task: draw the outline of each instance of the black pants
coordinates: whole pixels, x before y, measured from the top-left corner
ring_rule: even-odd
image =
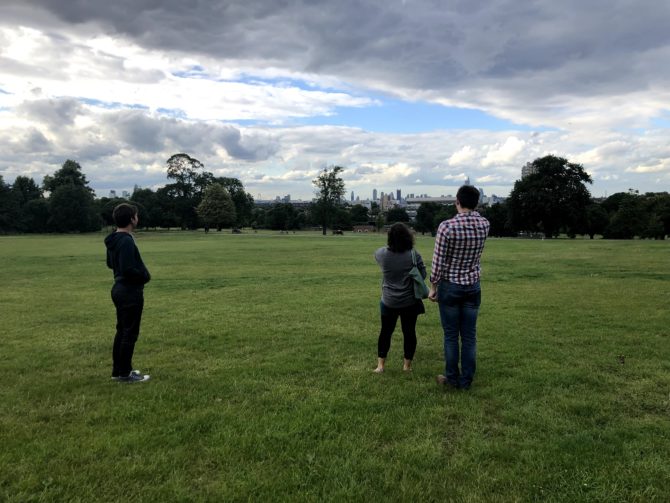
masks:
[[[116,308],[117,321],[116,326],[116,333],[113,346],[113,366],[112,373],[113,377],[129,375],[132,369],[132,359],[136,342],[139,335],[140,325],[143,309],[144,301],[142,288],[130,286],[118,282],[113,285],[111,296]]]
[[[378,357],[382,358],[386,358],[391,344],[391,338],[396,326],[399,317],[403,334],[404,358],[412,360],[414,356],[417,344],[416,329],[416,322],[419,315],[425,312],[422,302],[419,301],[416,305],[405,308],[395,309],[386,307],[384,304],[380,304],[381,308],[381,328],[378,340]]]

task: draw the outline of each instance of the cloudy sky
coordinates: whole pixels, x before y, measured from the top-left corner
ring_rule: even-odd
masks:
[[[670,3],[665,0],[480,0],[197,0],[0,0],[0,173],[8,183],[21,174],[40,180],[70,158],[78,161],[99,195],[137,185],[154,188],[166,184],[165,161],[174,153],[185,152],[199,159],[213,174],[238,177],[256,199],[288,194],[295,198],[312,198],[311,181],[324,166],[343,165],[347,190],[368,198],[372,190],[451,195],[467,176],[488,194],[507,195],[525,163],[550,152],[583,164],[594,180],[591,190],[596,197],[632,188],[642,191],[670,191]]]

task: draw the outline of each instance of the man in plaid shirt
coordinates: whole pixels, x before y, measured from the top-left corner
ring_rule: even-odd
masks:
[[[432,262],[429,299],[438,303],[444,335],[444,349],[446,368],[445,375],[438,375],[436,379],[439,384],[451,386],[455,388],[469,389],[476,369],[476,321],[481,300],[480,279],[480,259],[490,227],[489,221],[475,211],[479,200],[479,192],[474,186],[462,186],[458,191],[456,198],[457,215],[453,218],[442,222],[438,228]],[[459,335],[460,339],[460,372],[459,369]]]

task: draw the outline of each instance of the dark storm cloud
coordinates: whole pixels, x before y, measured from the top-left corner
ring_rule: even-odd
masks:
[[[77,100],[69,98],[63,98],[61,99],[44,99],[25,102],[17,107],[17,112],[21,115],[23,115],[54,128],[69,126],[73,124],[75,119],[82,111],[82,106]]]
[[[670,13],[670,3],[661,1],[599,0],[584,3],[580,0],[521,2],[510,0],[489,2],[421,0],[391,1],[303,1],[247,0],[243,2],[215,1],[192,3],[175,0],[120,0],[114,1],[28,0],[28,5],[42,13],[36,19],[44,18],[44,11],[75,28],[82,23],[98,24],[104,32],[128,36],[146,47],[197,53],[230,60],[262,62],[289,70],[327,74],[393,89],[430,91],[449,97],[455,92],[492,85],[514,94],[534,93],[538,99],[555,93],[594,94],[606,83],[608,92],[627,92],[653,79],[644,72],[664,72],[656,65],[640,65],[640,58],[670,45],[670,30],[666,29]],[[624,70],[636,65],[635,75]],[[542,76],[542,72],[556,72],[560,75]],[[12,5],[26,4],[13,0]]]

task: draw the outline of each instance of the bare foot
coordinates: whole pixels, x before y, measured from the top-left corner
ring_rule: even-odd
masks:
[[[403,371],[407,372],[411,372],[412,370],[412,360],[404,359],[403,366]]]
[[[379,373],[383,373],[384,371],[384,367],[378,367],[372,372]]]

